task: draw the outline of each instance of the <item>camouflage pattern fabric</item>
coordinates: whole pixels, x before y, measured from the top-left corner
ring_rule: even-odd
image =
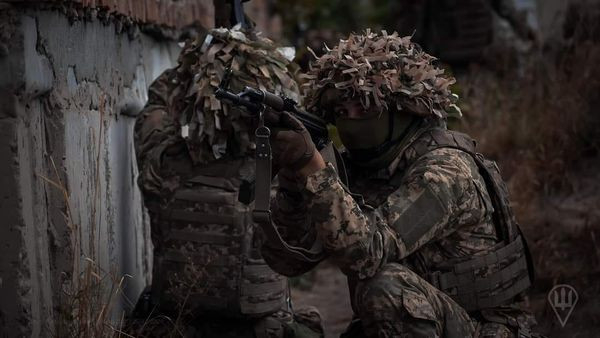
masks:
[[[274,219],[278,226],[283,228],[301,225],[306,230],[304,247],[311,247],[311,236],[319,239],[331,258],[347,276],[353,297],[353,309],[364,324],[365,333],[370,337],[407,336],[461,336],[486,320],[476,314],[465,315],[465,311],[426,281],[432,273],[449,262],[464,260],[491,252],[499,241],[492,219],[493,208],[485,184],[474,161],[469,154],[453,148],[439,148],[419,157],[415,147],[419,144],[436,145],[429,132],[434,128],[444,128],[443,121],[425,122],[409,133],[405,146],[398,157],[386,168],[374,172],[360,167],[350,167],[350,188],[352,195],[342,186],[332,165],[309,176],[305,182],[298,182],[280,188],[272,204]],[[264,246],[263,253],[264,259],[277,271],[289,276],[304,272],[314,265],[286,258],[285,254]],[[530,317],[518,308],[516,299],[505,306],[489,312],[510,313],[510,332],[516,333],[517,322],[526,327]],[[489,266],[477,272],[483,276],[503,268],[501,262],[495,266]],[[411,326],[414,317],[424,319],[423,325]],[[301,215],[308,211],[308,217]]]
[[[460,109],[454,104],[459,97],[451,92],[450,86],[456,82],[453,77],[445,75],[444,69],[437,67],[434,62],[436,58],[423,51],[420,46],[411,41],[411,36],[400,37],[397,32],[390,34],[383,30],[380,35],[367,29],[364,34],[351,34],[347,40],[340,40],[339,44],[332,49],[327,49],[326,53],[310,65],[310,70],[303,76],[307,81],[303,85],[305,92],[307,109],[318,115],[331,119],[331,114],[318,105],[324,91],[329,88],[335,88],[340,90],[344,99],[358,99],[366,112],[372,106],[383,109],[402,111],[415,115],[445,118],[449,113],[460,115]]]
[[[171,164],[189,162],[185,154],[187,151],[184,139],[180,135],[180,127],[174,118],[174,114],[171,107],[176,98],[172,95],[173,88],[172,84],[175,78],[175,70],[167,70],[152,83],[148,91],[149,100],[137,119],[135,129],[135,147],[139,172],[138,184],[144,195],[147,208],[161,201],[162,197],[171,194],[179,185],[179,178],[175,169]],[[179,161],[168,160],[169,157],[179,158]]]
[[[152,239],[154,246],[153,297],[160,302],[153,316],[157,317],[148,336],[161,336],[161,332],[173,332],[174,324],[181,324],[176,335],[210,337],[209,330],[215,336],[302,337],[318,337],[323,335],[318,312],[313,311],[301,320],[284,320],[277,310],[285,307],[287,281],[284,277],[272,271],[261,258],[249,213],[252,205],[243,205],[238,196],[243,180],[252,178],[254,170],[254,129],[257,120],[241,109],[223,104],[214,97],[214,91],[229,66],[233,72],[230,86],[233,91],[242,90],[245,85],[268,90],[298,100],[298,86],[294,79],[295,65],[280,53],[272,42],[255,34],[238,30],[214,29],[207,36],[186,43],[176,67],[166,71],[149,87],[149,100],[137,119],[135,129],[135,147],[139,171],[138,181],[150,218]],[[207,323],[220,320],[223,325],[212,326]],[[207,308],[214,309],[209,320],[206,316]],[[317,321],[311,324],[307,317]]]
[[[386,265],[372,278],[359,282],[356,287],[354,296],[355,306],[358,310],[357,315],[361,318],[362,328],[367,337],[437,337],[458,338],[474,336],[476,324],[465,311],[448,296],[428,283],[408,268],[400,264],[391,263]]]
[[[298,85],[294,79],[298,67],[286,58],[272,41],[252,33],[221,28],[209,31],[209,35],[187,42],[180,54],[177,67],[162,74],[149,88],[149,101],[137,119],[136,128],[136,149],[144,191],[160,196],[162,189],[172,189],[178,182],[164,181],[170,170],[163,160],[165,154],[178,154],[182,151],[187,152],[193,165],[203,164],[223,158],[250,156],[254,151],[253,130],[257,120],[248,115],[243,108],[222,104],[214,95],[214,91],[224,76],[226,68],[232,68],[231,91],[240,91],[247,85],[300,101]]]

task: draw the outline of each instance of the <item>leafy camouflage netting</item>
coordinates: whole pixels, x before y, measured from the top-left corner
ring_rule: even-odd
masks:
[[[451,92],[449,88],[455,81],[454,77],[444,76],[444,70],[436,67],[432,62],[437,59],[426,53],[416,44],[411,41],[411,36],[399,37],[396,32],[390,35],[385,30],[379,35],[368,30],[363,35],[351,34],[347,40],[340,40],[339,45],[332,49],[326,48],[327,52],[311,64],[309,72],[302,77],[308,80],[303,86],[307,108],[317,114],[322,115],[326,112],[317,112],[318,101],[326,88],[336,88],[342,91],[342,99],[355,98],[360,99],[362,106],[367,110],[373,106],[388,109],[390,104],[401,110],[421,116],[435,116],[439,118],[446,118],[449,112],[461,114],[455,103],[458,97]]]
[[[236,29],[212,29],[207,36],[186,44],[181,54],[178,63],[176,84],[177,90],[185,92],[179,120],[182,127],[182,135],[187,141],[194,163],[204,163],[227,155],[236,156],[244,156],[255,147],[253,140],[252,120],[242,108],[236,107],[221,103],[214,95],[214,91],[219,84],[229,66],[232,70],[230,89],[235,92],[241,91],[246,86],[251,86],[287,96],[297,101],[299,97],[299,89],[293,74],[298,68],[283,55],[284,49],[277,48],[271,40],[259,36],[255,33],[249,33]]]

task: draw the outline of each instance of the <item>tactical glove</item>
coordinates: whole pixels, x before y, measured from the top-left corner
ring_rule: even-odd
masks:
[[[265,125],[271,129],[271,143],[273,159],[275,165],[282,168],[287,168],[296,171],[302,168],[309,163],[315,152],[316,148],[309,133],[302,123],[288,112],[279,112],[269,109],[264,112]]]

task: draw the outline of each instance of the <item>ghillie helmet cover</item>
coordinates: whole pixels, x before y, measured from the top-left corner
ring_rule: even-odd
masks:
[[[311,64],[308,73],[303,76],[306,81],[303,85],[307,110],[329,119],[328,112],[319,107],[321,96],[326,89],[335,88],[341,92],[340,100],[359,99],[364,109],[368,110],[374,106],[381,109],[389,109],[393,108],[423,117],[445,118],[450,114],[460,116],[460,110],[455,104],[458,97],[450,91],[450,86],[456,82],[453,77],[444,75],[444,69],[437,67],[434,62],[436,58],[426,53],[416,44],[412,42],[410,36],[400,37],[395,31],[392,35],[383,30],[381,36],[368,30],[363,34],[351,34],[347,40],[341,40],[332,50],[325,46],[326,53]]]
[[[269,39],[261,37],[259,33],[237,29],[218,28],[210,30],[207,35],[186,43],[179,57],[174,90],[180,91],[178,97],[183,98],[178,102],[174,102],[181,127],[194,163],[205,163],[228,155],[237,157],[246,155],[254,149],[252,120],[242,108],[223,103],[215,97],[214,93],[229,67],[232,71],[230,90],[238,93],[246,86],[250,86],[286,96],[299,101],[299,88],[294,75],[299,69],[292,61],[287,48],[279,48]]]

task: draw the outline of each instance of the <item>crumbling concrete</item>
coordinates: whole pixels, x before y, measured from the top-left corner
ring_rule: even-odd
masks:
[[[0,2],[0,331],[2,336],[52,336],[58,307],[64,296],[61,288],[84,266],[86,258],[91,258],[106,271],[112,271],[115,276],[130,275],[125,290],[127,298],[134,302],[149,280],[151,268],[151,253],[148,224],[143,215],[140,193],[136,184],[137,170],[133,148],[132,130],[136,114],[146,101],[146,90],[152,80],[176,61],[179,48],[176,42],[147,35],[141,29],[135,34],[119,29],[119,22],[93,17],[74,20],[60,10],[36,8],[30,5],[24,7]],[[50,181],[63,185],[68,193],[68,199]]]
[[[100,11],[114,15],[120,15],[133,22],[145,24],[152,24],[170,27],[180,29],[193,24],[199,24],[205,27],[214,27],[213,0],[100,0],[72,0],[68,1],[60,0],[37,0],[35,6],[39,8],[44,3],[60,9],[64,14],[81,18],[85,16],[94,15]],[[25,3],[28,1],[20,0],[5,0],[2,2]],[[92,9],[93,13],[88,12],[84,9]]]

